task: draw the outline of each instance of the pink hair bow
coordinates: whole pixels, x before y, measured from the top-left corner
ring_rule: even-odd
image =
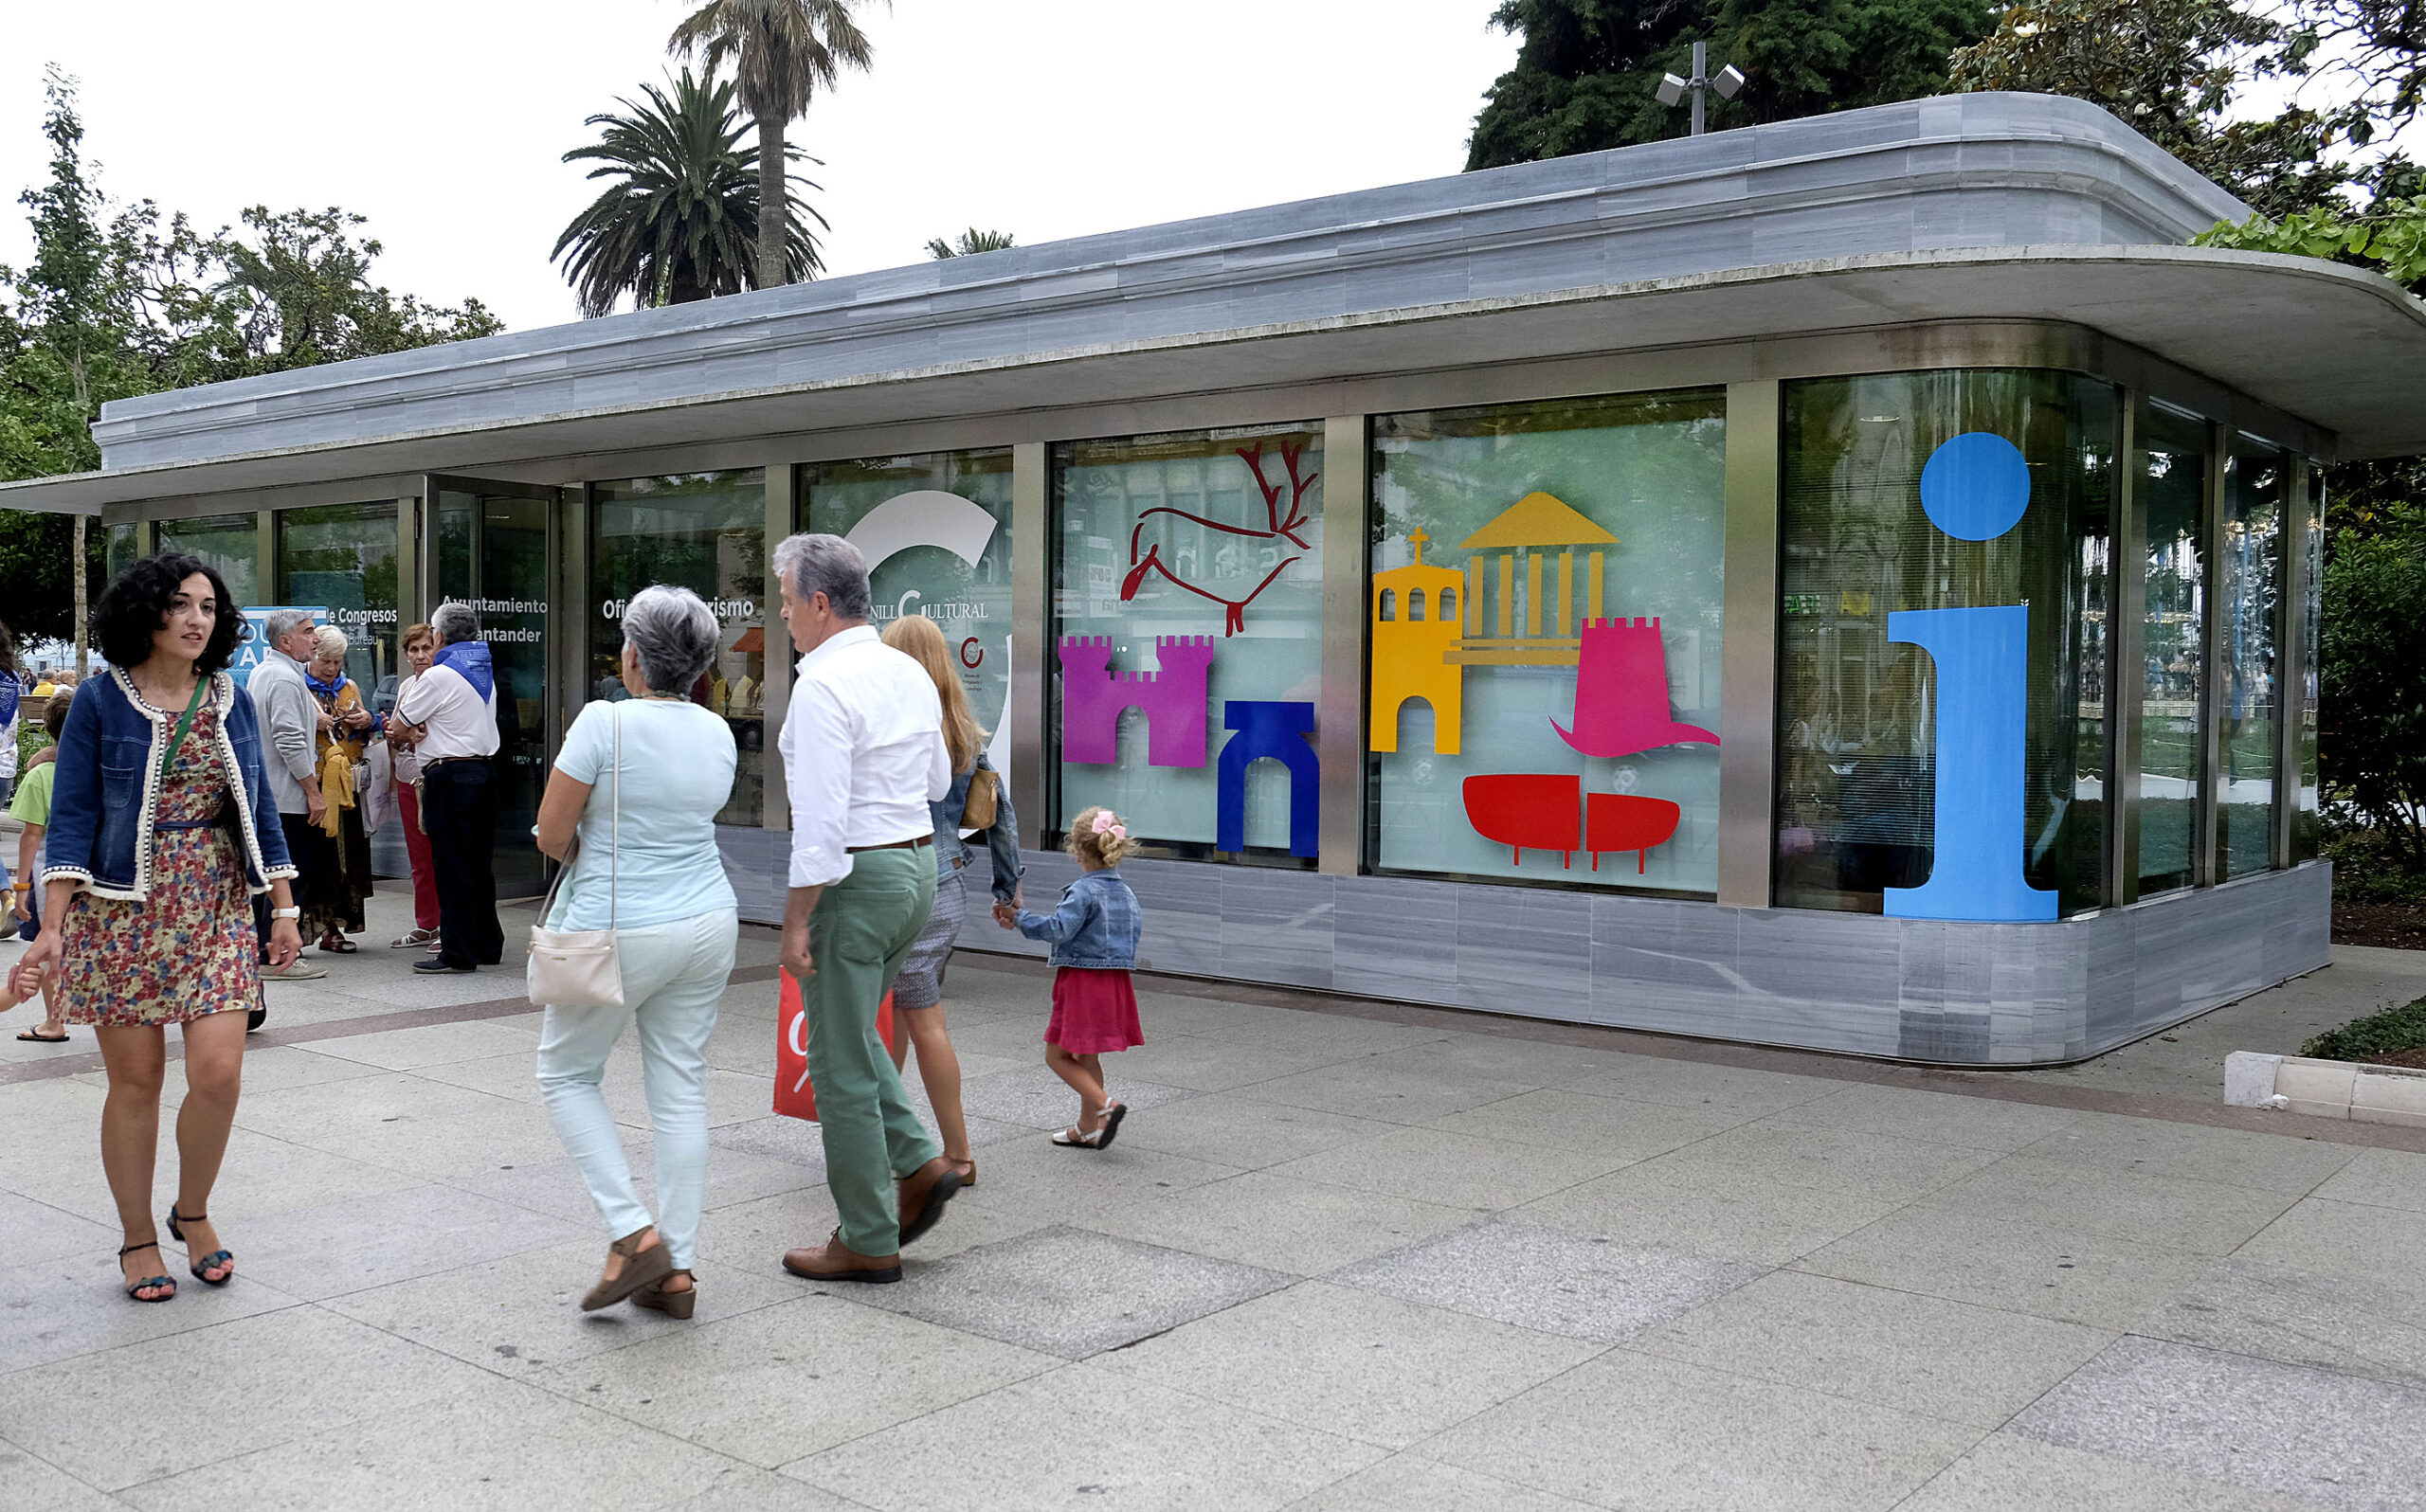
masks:
[[[1110,834],[1116,838],[1125,840],[1129,835],[1126,827],[1116,821],[1115,816],[1108,811],[1097,813],[1092,824],[1092,832],[1097,835]]]

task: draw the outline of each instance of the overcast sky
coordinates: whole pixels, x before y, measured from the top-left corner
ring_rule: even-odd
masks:
[[[1457,172],[1483,90],[1512,61],[1515,40],[1485,27],[1494,0],[1227,0],[1218,7],[1135,0],[899,0],[894,10],[863,4],[876,63],[815,103],[792,137],[824,162],[814,202],[835,226],[824,246],[828,277],[921,260],[926,240],[973,225],[1013,231],[1022,244]],[[14,193],[43,176],[41,70],[54,60],[81,80],[87,153],[115,200],[151,198],[216,227],[247,205],[340,207],[364,214],[386,247],[377,277],[390,288],[447,303],[477,295],[518,330],[574,319],[574,303],[549,254],[558,233],[595,191],[560,154],[595,135],[582,121],[665,71],[664,38],[688,8],[675,0],[420,0],[409,6],[266,0],[118,0],[105,7],[12,5],[0,63],[0,262],[22,261],[30,243]]]

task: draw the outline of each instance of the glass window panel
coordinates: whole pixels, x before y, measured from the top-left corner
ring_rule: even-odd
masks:
[[[2152,406],[2147,417],[2141,485],[2145,524],[2143,603],[2144,641],[2137,869],[2140,895],[2146,896],[2193,885],[2198,844],[2198,797],[2204,747],[2201,713],[2202,664],[2206,617],[2205,522],[2208,497],[2208,427],[2198,420]]]
[[[257,567],[259,546],[257,514],[249,513],[158,521],[156,529],[159,551],[178,551],[200,559],[221,574],[237,607],[261,605],[264,602]]]
[[[1710,894],[1716,883],[1718,751],[1725,495],[1725,394],[1716,390],[1558,401],[1378,417],[1374,422],[1371,662],[1369,860],[1377,869]]]
[[[437,503],[437,582],[432,603],[469,599],[473,592],[473,544],[480,505],[474,495],[449,490],[442,490]]]
[[[2317,463],[2306,463],[2305,513],[2301,525],[2301,549],[2305,554],[2305,592],[2298,607],[2301,657],[2298,744],[2300,773],[2296,810],[2293,817],[2291,859],[2294,863],[2315,859],[2320,855],[2319,675],[2318,666],[2325,535],[2323,516],[2325,479]]]
[[[2029,888],[2055,891],[2058,912],[2098,906],[2102,894],[2104,730],[2082,734],[2084,706],[2103,703],[2093,675],[2100,656],[2103,546],[2116,419],[2111,390],[2087,379],[2048,371],[1960,370],[1804,381],[1786,386],[1781,501],[1782,602],[1775,895],[1779,905],[1883,912],[1886,888],[1918,888],[1933,875],[1940,691],[1933,659],[1915,644],[1889,640],[1891,612],[2017,605],[2030,609],[2023,649],[2023,821],[2012,840]],[[1996,434],[2019,448],[2029,473],[2028,503],[2019,522],[1985,540],[1959,538],[1933,525],[1920,502],[1921,472],[1941,443],[1971,431]]]
[[[2271,844],[2278,747],[2277,633],[2287,459],[2280,452],[2253,439],[2236,436],[2227,460],[2218,567],[2220,740],[2219,769],[2216,776],[2218,878],[2226,879],[2266,870],[2272,865]]]
[[[728,719],[739,748],[735,784],[717,822],[756,828],[763,823],[764,744],[763,690],[769,617],[762,612],[766,567],[764,470],[750,469],[606,482],[591,488],[590,610],[592,662],[583,699],[628,697],[620,680],[622,606],[642,588],[656,585],[685,587],[698,594],[715,612],[720,630],[718,655],[690,696]]]
[[[545,881],[544,863],[531,837],[550,765],[552,744],[545,718],[548,672],[548,587],[552,505],[546,500],[506,495],[480,496],[476,598],[472,599],[494,665],[499,737],[495,869],[501,896],[529,895],[539,891]]]
[[[1012,614],[1011,457],[1007,448],[815,463],[800,468],[802,529],[844,536],[871,554],[871,585],[878,626],[902,614],[922,614],[935,621],[954,648],[974,715],[990,735],[994,766],[1006,772]]]
[[[1058,445],[1052,455],[1059,536],[1055,602],[1054,730],[1058,736],[1051,830],[1094,803],[1113,807],[1152,855],[1312,868],[1314,825],[1294,823],[1293,798],[1305,783],[1304,815],[1315,812],[1314,716],[1320,704],[1324,455],[1317,426],[1206,430]],[[1242,738],[1289,754],[1301,777],[1277,759],[1247,762],[1240,783],[1240,848],[1220,847],[1220,756],[1227,743]],[[1062,638],[1080,638],[1085,644],[1061,651]],[[1259,722],[1233,733],[1229,719]]]
[[[375,709],[392,706],[397,667],[398,594],[398,528],[395,503],[386,502],[292,509],[278,513],[281,603],[323,606],[349,639],[348,669]]]
[[[108,526],[104,552],[105,576],[113,580],[136,559],[136,527],[131,523],[120,523]]]

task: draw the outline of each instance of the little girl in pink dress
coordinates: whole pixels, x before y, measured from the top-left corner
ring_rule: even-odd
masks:
[[[1080,1122],[1052,1137],[1057,1145],[1099,1150],[1112,1144],[1128,1108],[1108,1097],[1099,1056],[1144,1043],[1130,971],[1134,964],[1142,919],[1137,898],[1116,869],[1134,851],[1126,827],[1111,810],[1096,806],[1082,811],[1072,824],[1063,849],[1079,862],[1083,874],[1065,890],[1057,911],[1047,916],[997,904],[996,920],[1029,938],[1053,943],[1051,962],[1056,967],[1051,1017],[1044,1034],[1047,1065],[1081,1097]]]

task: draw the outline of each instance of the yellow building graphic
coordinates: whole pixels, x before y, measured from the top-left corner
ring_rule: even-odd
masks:
[[[1461,614],[1466,579],[1457,570],[1422,565],[1422,547],[1429,537],[1419,529],[1409,538],[1415,563],[1374,575],[1370,611],[1370,671],[1369,749],[1378,752],[1397,751],[1399,711],[1408,698],[1422,698],[1434,711],[1434,750],[1442,755],[1459,752],[1462,711],[1462,671],[1454,658],[1462,635]]]
[[[1460,543],[1471,555],[1464,571],[1422,564],[1423,531],[1409,536],[1414,564],[1375,574],[1370,607],[1370,750],[1397,751],[1399,710],[1410,698],[1422,698],[1433,710],[1437,754],[1459,753],[1464,665],[1574,666],[1580,661],[1582,621],[1603,619],[1604,550],[1619,544],[1618,538],[1548,492],[1530,493]]]
[[[1552,495],[1539,491],[1530,494],[1461,543],[1471,553],[1466,573],[1464,633],[1450,659],[1466,665],[1576,665],[1580,657],[1580,621],[1603,619],[1604,548],[1618,546],[1618,538]],[[1520,552],[1525,560],[1520,615],[1516,561]],[[1555,592],[1555,619],[1545,614],[1550,593]],[[1579,616],[1577,599],[1580,576],[1584,602]],[[1545,583],[1554,564],[1554,582]]]

